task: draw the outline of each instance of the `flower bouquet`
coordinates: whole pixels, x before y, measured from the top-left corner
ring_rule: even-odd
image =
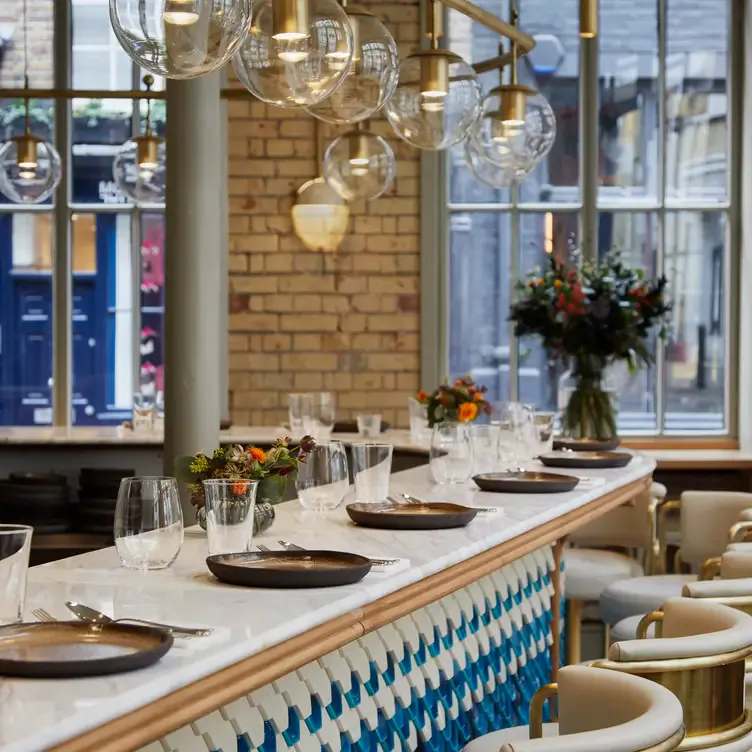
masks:
[[[515,323],[515,336],[538,335],[550,354],[570,361],[574,385],[561,417],[563,434],[576,438],[613,438],[617,434],[615,408],[611,396],[603,387],[604,371],[615,361],[625,361],[631,374],[653,361],[648,340],[652,331],[660,326],[658,335],[664,339],[666,319],[671,307],[666,300],[667,281],[664,275],[653,281],[645,280],[642,270],[631,268],[624,264],[618,252],[612,252],[598,264],[570,265],[552,256],[548,268],[542,273],[534,272],[518,285],[519,300],[511,306],[509,320]]]
[[[445,421],[472,422],[482,413],[491,414],[492,406],[485,399],[487,388],[483,386],[477,386],[470,377],[466,376],[455,381],[454,387],[447,384],[440,385],[433,393],[429,394],[422,390],[417,394],[417,402],[427,406],[428,424],[430,428]]]
[[[210,456],[201,452],[189,459],[185,475],[191,503],[197,510],[197,516],[200,524],[205,525],[205,501],[203,481],[211,479],[224,479],[237,481],[237,490],[233,486],[233,492],[241,496],[248,491],[248,481],[282,480],[297,470],[298,464],[304,463],[315,444],[311,436],[306,436],[295,446],[290,438],[278,438],[268,451],[252,445],[245,447],[238,445],[217,448]],[[256,503],[254,533],[261,532],[271,526],[275,515],[271,503]]]

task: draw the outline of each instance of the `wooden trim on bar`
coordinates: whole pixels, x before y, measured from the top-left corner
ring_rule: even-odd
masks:
[[[703,437],[693,438],[667,437],[644,437],[625,438],[621,445],[625,447],[637,450],[666,450],[670,451],[681,450],[739,450],[739,443],[737,439],[730,437]]]
[[[326,654],[449,594],[511,562],[546,545],[556,542],[572,531],[636,496],[651,484],[652,477],[648,475],[604,495],[581,507],[469,559],[423,579],[372,603],[320,625],[192,683],[123,716],[51,748],[51,752],[131,752],[295,670]]]

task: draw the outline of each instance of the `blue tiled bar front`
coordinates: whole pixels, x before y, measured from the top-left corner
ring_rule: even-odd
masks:
[[[401,559],[401,566],[371,572],[359,583],[336,588],[285,590],[242,588],[221,584],[206,571],[206,536],[199,528],[188,528],[179,557],[167,571],[139,572],[123,568],[113,548],[30,569],[25,617],[42,607],[60,619],[70,618],[64,602],[79,601],[112,616],[214,628],[212,636],[180,641],[154,666],[130,673],[70,681],[0,680],[0,748],[5,752],[130,752],[134,750],[189,752],[287,752],[451,751],[490,729],[525,723],[529,697],[555,674],[560,645],[561,576],[555,563],[561,562],[562,538],[584,523],[648,490],[655,462],[637,455],[625,469],[588,471],[588,481],[570,493],[520,495],[484,493],[467,487],[434,486],[425,466],[397,473],[391,477],[391,491],[437,501],[448,499],[497,511],[480,514],[465,528],[429,531],[377,530],[353,526],[342,507],[323,518],[309,518],[295,501],[278,505],[275,525],[256,541],[275,548],[280,538],[308,548],[358,552],[367,556]]]
[[[253,749],[262,752],[368,752],[424,749],[433,752],[456,752],[474,737],[493,730],[528,723],[528,703],[534,691],[551,680],[551,651],[554,623],[552,610],[554,557],[552,548],[547,546],[447,596],[306,665],[143,748],[143,752],[248,752]]]

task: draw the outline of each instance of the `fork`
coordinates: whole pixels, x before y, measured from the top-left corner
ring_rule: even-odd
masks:
[[[398,563],[401,559],[386,559],[366,557],[374,566],[389,566]],[[303,551],[307,549],[284,540],[279,540],[278,542],[285,550],[292,551]]]
[[[31,612],[34,617],[41,622],[55,622],[59,620],[54,617],[48,612],[42,608],[34,608]]]

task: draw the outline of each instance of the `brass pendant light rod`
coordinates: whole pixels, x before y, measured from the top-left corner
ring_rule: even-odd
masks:
[[[486,11],[468,0],[439,0],[442,4],[459,12],[489,29],[517,44],[519,48],[520,54],[525,54],[535,47],[535,40],[511,24]]]

